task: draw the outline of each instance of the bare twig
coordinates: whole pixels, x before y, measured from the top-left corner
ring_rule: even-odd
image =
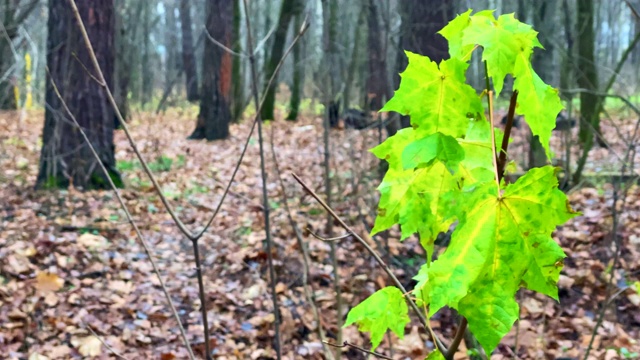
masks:
[[[142,245],[152,265],[153,270],[159,281],[162,290],[169,305],[171,311],[176,320],[182,337],[191,359],[196,359],[191,348],[186,332],[183,327],[180,318],[169,293],[163,280],[150,247],[142,235],[137,225],[127,207],[120,193],[110,176],[108,171],[102,162],[97,152],[89,140],[84,130],[79,124],[75,117],[71,112],[59,91],[53,77],[49,75],[54,92],[61,102],[63,107],[79,131],[95,158],[97,162],[114,192],[122,208],[138,239]],[[47,66],[47,74],[49,70]]]
[[[344,341],[342,345],[335,344],[327,342],[328,341],[323,341],[323,343],[336,348],[343,348],[348,347],[353,348],[367,354],[383,359],[393,360],[392,358],[382,354],[375,352],[367,350],[361,347],[354,344],[352,344],[346,341]]]
[[[291,215],[291,211],[288,204],[289,200],[286,192],[286,188],[282,179],[280,168],[274,145],[273,127],[271,128],[271,148],[272,156],[279,182],[282,195],[282,198],[289,222],[293,229],[296,236],[297,242],[301,252],[303,260],[303,267],[302,282],[306,297],[311,307],[318,329],[318,334],[322,342],[326,357],[331,360],[334,360],[333,353],[329,350],[324,342],[326,337],[322,325],[319,312],[316,303],[315,294],[308,281],[308,278],[310,266],[310,260],[307,247],[304,242],[302,234],[298,226]]]
[[[468,323],[466,318],[462,315],[453,340],[449,347],[448,351],[443,355],[447,359],[451,359],[457,350],[462,340],[463,340]]]
[[[104,345],[106,349],[110,352],[116,357],[121,359],[128,360],[125,356],[122,355],[105,342],[103,338],[98,335],[97,334],[88,324],[84,324],[87,328],[92,334],[95,337]]]
[[[307,229],[312,236],[322,241],[329,242],[337,241],[351,236],[352,235],[348,233],[340,236],[328,238],[323,237],[315,233],[309,229]]]
[[[209,32],[205,27],[204,32],[210,41],[222,49],[226,52],[234,56],[236,56],[242,58],[246,58],[247,56],[246,54],[240,53],[233,50],[229,48],[215,39]]]
[[[395,285],[403,293],[407,293],[407,291],[399,280],[380,256],[366,241],[351,229],[335,212],[332,208],[328,207],[326,203],[303,181],[295,174],[291,174],[301,186],[339,223],[341,227],[357,240],[372,255],[379,265],[391,279]],[[420,321],[425,328],[429,328],[427,320],[414,301],[410,297],[406,297],[410,305],[417,315]],[[435,337],[433,340],[442,354],[446,353],[447,349],[439,338]]]
[[[265,168],[264,147],[263,139],[262,122],[260,118],[260,111],[262,107],[262,103],[260,103],[260,107],[256,109],[256,117],[258,125],[259,145],[260,149],[262,188],[263,211],[265,224],[265,229],[267,248],[267,254],[270,279],[270,288],[272,296],[274,316],[275,336],[275,347],[277,359],[280,360],[282,356],[280,329],[280,315],[278,301],[278,296],[276,292],[276,276],[273,264],[272,243],[270,224],[270,210],[268,201],[267,186],[267,176]],[[255,56],[253,52],[249,57],[252,80],[252,90],[255,103],[259,104],[258,80],[255,61]],[[305,21],[304,26],[300,28],[298,34],[285,54],[283,55],[272,76],[272,80],[295,43],[304,33],[308,28],[309,24]],[[253,49],[253,42],[251,34],[251,23],[249,16],[245,16],[245,23],[247,31],[247,44],[249,49]],[[248,14],[248,5],[247,0],[243,0],[245,14]]]
[[[501,148],[499,155],[498,166],[498,174],[503,174],[500,176],[504,176],[504,172],[506,167],[507,151],[510,135],[513,125],[515,109],[517,103],[518,91],[514,90],[510,100],[510,103],[507,116],[507,122],[505,127],[504,134],[502,141]]]

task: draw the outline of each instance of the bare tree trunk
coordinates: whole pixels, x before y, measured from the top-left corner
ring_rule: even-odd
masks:
[[[290,21],[294,15],[298,13],[304,4],[299,0],[283,0],[277,27],[274,38],[268,62],[266,60],[264,74],[267,79],[272,75],[284,51],[284,45]],[[265,95],[265,101],[262,110],[262,119],[267,120],[274,119],[275,91],[278,81],[274,81],[270,87],[264,91]]]
[[[388,86],[386,72],[386,57],[383,51],[381,42],[383,36],[380,26],[376,0],[369,0],[366,9],[368,14],[367,18],[369,31],[367,45],[368,43],[369,61],[369,74],[366,87],[369,99],[368,109],[376,111],[382,107],[384,101],[389,99]]]
[[[593,0],[582,0],[577,2],[577,16],[578,52],[577,65],[580,70],[577,74],[577,81],[580,88],[586,89],[595,92],[598,90],[598,79],[594,53],[595,40],[594,23],[594,4]],[[596,108],[598,101],[598,96],[592,93],[586,92],[582,92],[580,96],[580,112],[583,120],[580,124],[579,137],[580,142],[585,146],[591,146],[593,142],[593,133],[590,126],[596,127],[599,122],[599,117],[596,113]]]
[[[297,118],[300,104],[304,72],[304,63],[302,60],[302,44],[297,44],[293,50],[293,74],[289,112],[285,120],[295,121]],[[298,12],[295,17],[293,28],[294,35],[300,28],[302,24],[302,14]]]
[[[166,44],[165,61],[165,87],[172,83],[177,76],[179,76],[178,69],[178,39],[177,34],[178,30],[177,25],[177,20],[175,14],[175,4],[173,0],[165,0],[164,4],[165,8],[165,22],[164,35]]]
[[[361,26],[364,22],[366,12],[360,9],[357,23],[354,30],[354,37],[350,61],[348,67],[343,94],[343,105],[345,110],[349,108],[350,106],[351,91],[356,73],[356,69],[358,64],[358,49],[361,41],[362,31]]]
[[[203,74],[200,103],[200,110],[195,129],[189,138],[196,139],[218,140],[228,137],[231,115],[225,95],[224,82],[222,75],[224,52],[219,46],[210,41],[206,41],[202,64]],[[232,24],[232,0],[212,0],[207,2],[206,17],[206,29],[212,37],[222,44],[229,44]]]
[[[578,87],[595,92],[598,90],[598,78],[594,54],[595,39],[594,24],[594,4],[593,0],[582,0],[577,2],[577,29],[576,33],[578,40],[577,45],[578,47],[577,68],[581,70],[576,72]],[[593,145],[593,135],[592,127],[599,130],[599,116],[598,112],[599,102],[599,98],[595,93],[589,92],[580,92],[580,113],[581,119],[579,127],[579,140],[583,147],[583,155],[579,159],[573,177],[573,183],[579,182],[587,157],[589,151]]]
[[[234,122],[238,122],[243,112],[245,103],[244,90],[244,78],[242,72],[242,65],[241,58],[237,56],[233,57],[232,72],[232,95],[230,101],[231,107],[232,119]],[[237,53],[242,53],[242,46],[240,28],[241,19],[240,4],[240,0],[234,0],[233,7],[233,50]]]
[[[143,51],[141,64],[142,82],[142,93],[141,102],[143,106],[151,101],[153,90],[153,73],[151,69],[151,49],[150,36],[143,36]],[[143,30],[144,34],[150,34],[151,30],[151,8],[152,4],[150,2],[146,2],[143,9]]]
[[[192,24],[190,11],[189,0],[180,0],[180,15],[182,38],[182,49],[183,65],[185,70],[186,80],[187,101],[193,102],[197,101],[199,97],[198,90],[198,81],[196,65],[194,51],[192,31]]]
[[[54,80],[61,93],[62,97],[97,151],[101,161],[109,171],[109,175],[117,186],[123,186],[120,176],[115,168],[114,145],[113,138],[114,114],[103,89],[83,66],[91,63],[88,51],[82,39],[67,0],[49,0],[49,10],[47,52],[47,64],[51,72],[47,77],[45,121],[37,187],[42,188],[67,187],[71,184],[82,189],[109,188],[109,184],[80,133],[68,119],[60,101],[53,89]],[[113,90],[114,52],[114,0],[85,0],[77,2],[79,12],[84,21],[96,55],[108,86]]]

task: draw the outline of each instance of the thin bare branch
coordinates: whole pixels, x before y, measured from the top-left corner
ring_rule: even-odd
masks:
[[[91,143],[83,128],[79,124],[77,120],[68,107],[61,95],[53,78],[49,75],[54,92],[61,102],[63,107],[77,128],[90,149],[116,196],[122,208],[138,239],[142,245],[152,265],[155,274],[159,281],[162,290],[169,305],[171,311],[176,320],[185,345],[191,359],[195,360],[188,338],[172,299],[161,275],[154,256],[150,247],[142,235],[137,225],[127,207],[120,193],[110,176],[108,171],[102,162],[97,152]],[[49,73],[48,66],[45,70]]]
[[[105,342],[103,338],[98,335],[97,334],[88,324],[84,324],[87,328],[92,334],[95,337],[104,345],[106,349],[110,352],[116,357],[121,359],[128,360],[125,356],[122,355]]]
[[[341,348],[348,347],[353,348],[367,354],[383,359],[393,360],[392,358],[382,354],[375,352],[367,350],[361,347],[354,344],[352,344],[346,341],[344,341],[342,345],[335,344],[327,342],[328,341],[323,341],[323,343],[336,348]]]
[[[288,206],[289,200],[286,192],[286,188],[282,179],[282,174],[280,170],[279,163],[275,150],[273,133],[274,127],[271,127],[271,150],[272,156],[280,186],[282,198],[289,222],[293,229],[296,236],[297,242],[301,252],[303,260],[303,267],[302,282],[306,297],[311,307],[314,318],[317,324],[319,337],[322,342],[326,357],[330,360],[334,360],[334,356],[327,346],[324,342],[326,338],[316,303],[316,299],[315,294],[308,281],[308,277],[310,269],[310,259],[307,246],[304,242],[302,234],[297,224],[294,220],[289,205]]]
[[[214,38],[213,37],[205,27],[204,32],[210,41],[222,49],[226,52],[234,56],[236,56],[242,58],[247,58],[246,54],[236,52],[226,46],[218,41]]]
[[[311,235],[317,239],[322,240],[320,241],[331,242],[337,241],[343,239],[344,239],[351,236],[351,234],[347,233],[340,236],[328,238],[323,237],[315,233],[308,228],[307,229]]]

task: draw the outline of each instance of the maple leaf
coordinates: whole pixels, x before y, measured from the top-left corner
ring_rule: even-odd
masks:
[[[60,290],[64,284],[64,280],[57,275],[52,273],[46,272],[38,272],[36,276],[36,282],[35,286],[39,291],[46,292],[54,292]]]
[[[549,144],[553,128],[556,126],[556,117],[563,107],[557,90],[546,84],[542,80],[534,71],[529,61],[522,58],[518,58],[514,70],[515,81],[514,82],[514,89],[519,91],[518,102],[516,109],[517,114],[523,115],[533,134],[538,136],[540,142],[544,147],[547,157],[551,158],[551,153]]]
[[[101,355],[102,351],[102,344],[99,339],[94,336],[81,337],[83,338],[76,337],[71,339],[71,344],[78,349],[79,353],[84,356],[93,357]]]
[[[420,149],[409,148],[405,155],[403,150],[416,138],[416,131],[409,128],[400,131],[372,150],[378,158],[386,160],[389,164],[389,168],[378,189],[381,194],[376,220],[371,235],[387,229],[399,223],[401,227],[402,240],[418,231],[421,235],[421,242],[427,253],[427,260],[433,253],[433,242],[439,232],[447,230],[453,220],[445,221],[441,218],[439,209],[443,207],[443,194],[456,189],[458,184],[457,179],[445,165],[455,166],[460,160],[462,150],[459,145],[455,144],[460,149],[453,151],[443,151],[443,142],[438,140],[444,138],[443,134],[432,138],[431,145],[435,148],[430,152],[439,159],[426,160],[428,156],[420,153]],[[403,163],[403,156],[410,166],[414,162],[422,167],[406,169]],[[453,147],[451,143],[454,139],[449,137],[446,148]],[[428,165],[424,166],[423,160],[427,161]]]
[[[345,323],[344,327],[357,323],[360,331],[371,333],[372,350],[380,344],[385,333],[388,329],[392,331],[400,338],[404,338],[404,328],[409,323],[408,308],[402,292],[398,288],[390,286],[379,290],[370,296],[358,305],[350,310]]]
[[[380,111],[395,111],[405,115],[410,115],[412,126],[424,136],[438,132],[455,137],[463,136],[467,129],[469,118],[484,112],[479,98],[475,90],[469,85],[465,83],[465,74],[468,64],[456,58],[444,60],[438,65],[425,56],[406,51],[408,59],[408,67],[400,74],[401,78],[400,87]]]
[[[556,226],[565,222],[576,214],[568,205],[566,195],[559,190],[554,168],[550,166],[532,169],[515,183],[507,186],[500,196],[495,183],[487,182],[469,192],[467,210],[459,216],[460,222],[452,235],[451,244],[442,256],[432,264],[428,271],[427,290],[430,302],[430,316],[446,305],[455,308],[468,319],[470,329],[488,352],[492,351],[503,336],[508,332],[518,315],[518,306],[514,299],[515,293],[522,285],[557,299],[557,282],[564,255],[561,249],[550,236]]]

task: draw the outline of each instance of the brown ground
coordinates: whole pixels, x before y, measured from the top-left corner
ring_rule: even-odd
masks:
[[[0,323],[0,358],[57,359],[114,357],[88,330],[88,326],[114,350],[130,359],[159,358],[163,359],[186,358],[186,351],[150,263],[111,191],[33,192],[37,169],[43,112],[34,111],[21,120],[17,113],[0,113]],[[268,285],[262,214],[260,208],[260,173],[257,140],[253,141],[221,212],[201,241],[213,347],[219,359],[264,359],[272,357],[273,317]],[[540,295],[519,293],[522,318],[491,358],[512,358],[516,331],[519,358],[582,357],[604,299],[611,264],[612,186],[576,190],[570,196],[573,206],[584,213],[556,232],[568,256],[560,283],[560,303]],[[159,118],[143,112],[129,125],[147,161],[156,164],[156,175],[180,218],[191,230],[201,227],[216,206],[236,162],[249,128],[248,123],[231,127],[232,138],[212,143],[185,140],[192,130],[195,110],[171,110]],[[295,222],[305,233],[312,259],[309,281],[315,292],[321,314],[320,323],[330,338],[336,331],[336,312],[328,245],[310,236],[306,228],[323,233],[326,215],[289,175],[293,171],[321,193],[323,185],[321,121],[317,118],[308,117],[295,124],[278,121],[266,127],[268,141],[271,129]],[[128,187],[122,192],[130,210],[150,245],[189,336],[199,353],[203,351],[203,335],[191,243],[179,233],[139,166],[131,165],[134,157],[121,130],[116,133],[117,159],[130,165],[124,173]],[[283,316],[282,335],[286,359],[321,359],[322,347],[317,337],[316,323],[302,287],[303,261],[292,229],[286,216],[274,165],[269,152],[267,164],[279,297]],[[625,352],[640,352],[640,294],[625,287],[640,279],[640,191],[634,187],[627,196],[617,231],[623,243],[622,261],[615,271],[615,297],[596,336],[592,355],[598,359],[615,359]],[[377,161],[366,150],[377,143],[377,131],[336,130],[332,132],[332,165],[337,211],[364,236],[375,216]],[[380,287],[391,284],[364,249],[350,238],[339,241],[338,256],[346,311]],[[397,275],[407,284],[421,263],[422,253],[415,238],[399,244],[397,231],[391,231],[389,245]],[[433,345],[417,321],[410,323],[403,341],[391,336],[395,359],[422,359]],[[445,339],[450,339],[455,329],[450,312],[446,311],[432,318],[433,329]],[[616,156],[604,149],[596,149],[588,170],[608,167],[616,169]],[[353,325],[344,330],[344,339],[368,348],[368,341]],[[160,171],[159,157],[172,158],[170,171]],[[369,242],[384,253],[383,240],[366,237]],[[517,158],[521,131],[516,136],[512,157]],[[344,357],[351,359],[366,358],[352,349]],[[389,355],[387,340],[378,350]],[[606,133],[616,137],[614,127],[605,126]],[[621,141],[613,150],[623,152]]]

